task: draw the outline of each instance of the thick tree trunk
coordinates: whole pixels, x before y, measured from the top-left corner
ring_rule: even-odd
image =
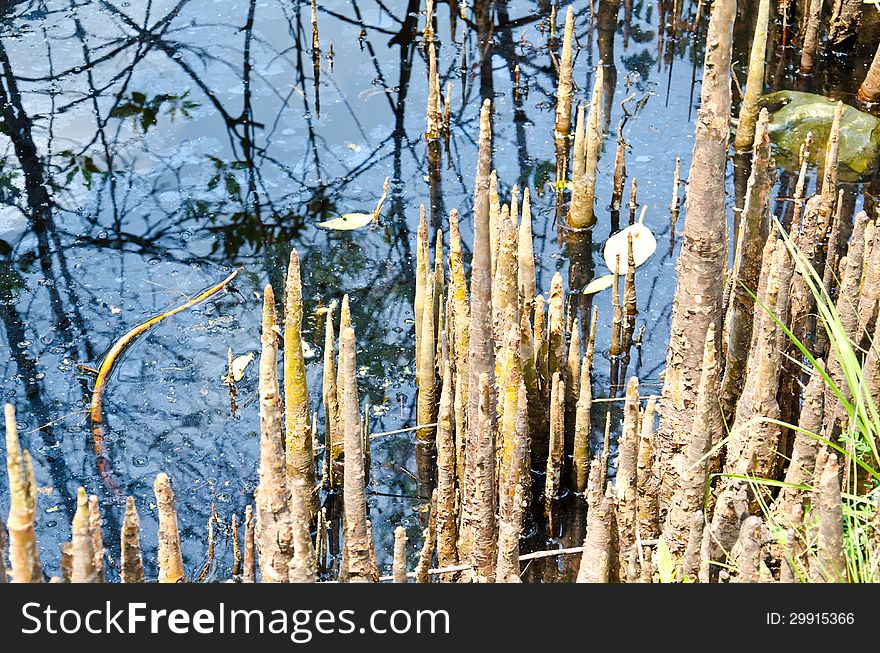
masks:
[[[715,0],[708,30],[700,108],[687,194],[685,224],[677,270],[678,283],[675,294],[669,347],[660,410],[661,421],[658,435],[661,512],[666,511],[679,475],[673,459],[677,458],[691,426],[699,381],[705,334],[710,323],[721,324],[724,281],[727,270],[727,232],[725,190],[725,170],[727,161],[731,99],[730,74],[732,32],[736,11],[736,0]]]

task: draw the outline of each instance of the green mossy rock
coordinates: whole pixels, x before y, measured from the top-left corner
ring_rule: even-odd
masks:
[[[825,149],[835,112],[836,102],[823,96],[798,91],[781,91],[765,95],[759,103],[770,112],[770,138],[775,147],[774,157],[778,166],[795,171],[799,165],[799,153],[808,133],[812,133],[813,144],[809,156],[809,162],[823,168]],[[862,180],[874,171],[880,151],[880,119],[844,104],[840,133],[839,160],[839,180],[847,182],[856,182]]]

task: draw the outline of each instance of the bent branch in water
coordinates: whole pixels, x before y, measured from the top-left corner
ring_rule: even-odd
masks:
[[[98,470],[102,478],[109,486],[114,487],[110,479],[109,463],[104,454],[104,440],[105,434],[102,401],[110,375],[121,354],[149,329],[170,316],[192,307],[212,297],[225,289],[238,274],[239,269],[235,269],[229,276],[219,283],[205,290],[179,306],[152,317],[129,330],[109,350],[98,369],[89,412],[92,430],[93,444]]]

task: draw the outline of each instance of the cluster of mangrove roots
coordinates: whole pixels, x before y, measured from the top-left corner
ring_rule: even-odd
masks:
[[[771,11],[769,0],[759,0],[751,55],[733,146],[748,166],[729,261],[725,179],[730,145],[732,36],[737,0],[714,0],[709,21],[700,104],[690,168],[666,366],[660,396],[642,395],[638,377],[626,378],[637,315],[633,239],[613,267],[610,396],[593,396],[597,318],[557,272],[546,295],[537,288],[529,188],[514,186],[503,202],[492,162],[492,104],[487,98],[480,109],[469,276],[456,208],[432,236],[424,205],[417,234],[414,295],[416,402],[415,448],[424,529],[414,570],[409,568],[405,528],[394,530],[392,576],[394,582],[520,582],[523,561],[543,555],[575,555],[578,582],[644,582],[680,580],[707,582],[840,581],[865,578],[848,563],[844,527],[845,497],[862,497],[867,527],[860,535],[867,578],[880,579],[880,515],[876,503],[876,401],[880,394],[880,216],[854,210],[837,178],[842,107],[840,103],[825,148],[817,193],[807,197],[807,150],[787,215],[777,222],[770,208],[777,175],[770,148],[768,112],[760,108]],[[302,346],[303,296],[298,253],[292,250],[280,303],[271,285],[264,287],[259,375],[260,453],[258,486],[243,518],[243,545],[239,544],[239,516],[232,516],[235,579],[244,582],[380,582],[366,490],[369,479],[371,434],[358,392],[355,336],[348,298],[326,310],[321,407],[311,406]],[[605,131],[607,79],[599,62],[589,103],[577,104],[573,73],[573,10],[568,9],[562,43],[554,137],[557,153],[557,203],[563,199],[571,149],[571,197],[556,215],[572,249],[590,245],[584,230],[593,226],[597,164]],[[37,489],[29,453],[20,449],[13,408],[6,406],[6,447],[11,504],[0,538],[0,581],[44,581],[36,540]],[[118,556],[105,551],[98,501],[79,489],[71,541],[62,547],[61,580],[101,583],[110,559],[123,582],[145,581],[134,500],[127,502]],[[205,580],[208,568],[185,570],[170,477],[158,474],[154,486],[158,519],[158,581]],[[426,137],[432,149],[449,129],[449,92],[442,102],[429,3],[424,39],[430,71]],[[801,72],[810,72],[823,46],[823,2],[781,3],[783,29],[803,10]],[[586,514],[575,548],[520,554],[523,537],[536,531],[555,544],[566,529],[557,516],[565,496],[577,501]],[[835,0],[827,42],[841,48],[854,39],[863,3]],[[626,147],[620,124],[612,210],[622,205]],[[880,53],[859,92],[865,102],[880,98]],[[671,214],[679,217],[680,162],[676,163]],[[208,528],[208,560],[213,557],[214,516]],[[596,418],[602,403],[623,407]],[[629,209],[634,220],[636,183],[633,179]],[[314,50],[320,51],[313,1]],[[867,442],[853,436],[860,429],[871,434]],[[840,320],[829,328],[831,307]]]

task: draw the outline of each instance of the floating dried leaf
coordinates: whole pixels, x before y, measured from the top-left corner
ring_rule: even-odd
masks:
[[[614,274],[609,274],[594,278],[583,290],[582,293],[586,295],[594,294],[602,291],[612,286],[614,282]]]
[[[249,352],[248,354],[243,355],[233,358],[231,365],[231,371],[233,379],[237,382],[242,380],[244,372],[247,366],[254,360],[255,356],[253,352]]]
[[[647,207],[643,207],[641,215],[638,222],[623,229],[609,238],[604,247],[603,256],[605,263],[609,270],[613,270],[618,256],[620,263],[619,274],[624,275],[628,269],[628,235],[632,235],[634,261],[636,269],[647,261],[655,251],[657,246],[656,239],[650,229],[643,224],[645,212]]]
[[[319,223],[318,226],[325,229],[336,230],[353,230],[361,228],[371,223],[374,219],[374,214],[370,213],[347,213],[333,219]]]

